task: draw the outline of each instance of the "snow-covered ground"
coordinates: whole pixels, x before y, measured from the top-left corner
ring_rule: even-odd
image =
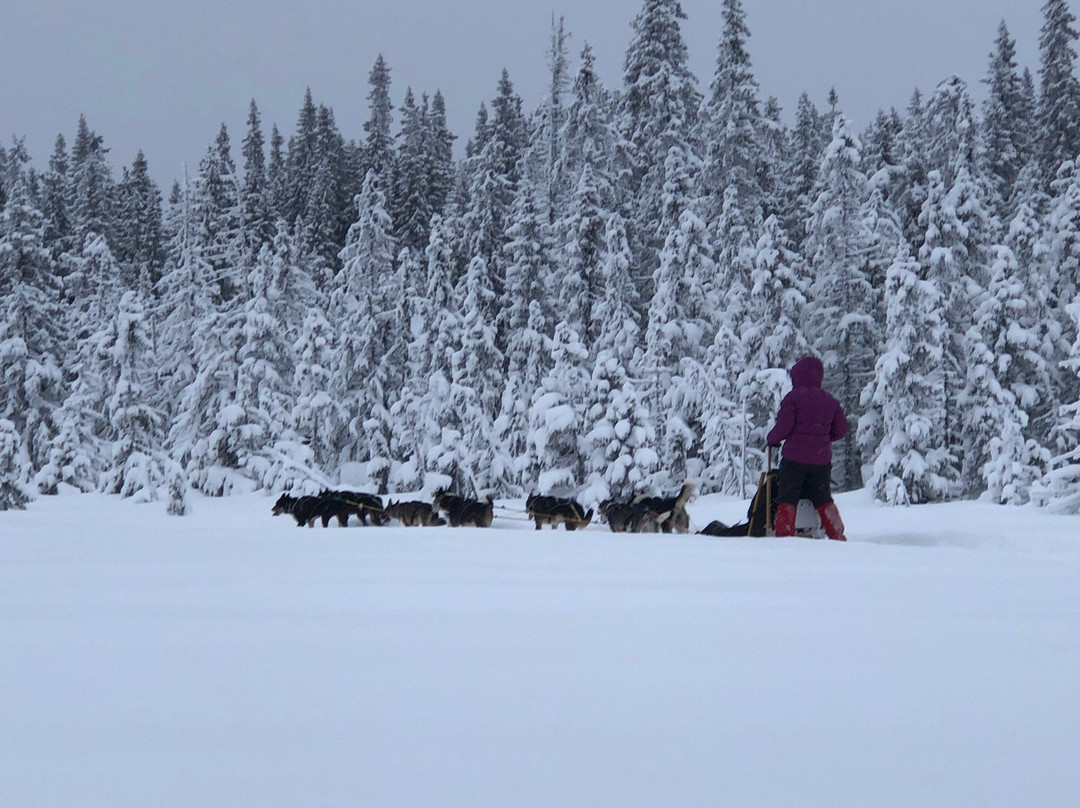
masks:
[[[1080,519],[972,502],[887,510],[860,492],[839,498],[851,542],[613,535],[600,525],[578,533],[542,531],[501,510],[492,529],[295,527],[289,517],[270,517],[271,497],[256,495],[194,502],[191,517],[168,518],[163,504],[138,505],[99,495],[39,499],[25,512],[0,513],[0,807],[179,808],[302,806],[589,806],[913,806],[1077,806],[1080,796]],[[705,496],[689,506],[697,529],[715,517],[738,522],[746,503]]]

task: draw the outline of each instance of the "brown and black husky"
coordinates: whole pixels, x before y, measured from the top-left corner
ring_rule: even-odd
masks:
[[[689,529],[689,517],[685,507],[693,493],[695,489],[694,483],[686,481],[679,494],[673,497],[636,497],[634,503],[664,516],[660,521],[660,529],[665,533],[687,533]]]
[[[319,496],[327,499],[337,501],[350,509],[350,513],[356,515],[362,525],[367,525],[369,518],[374,525],[384,525],[389,522],[389,518],[386,514],[381,498],[375,495],[363,492],[343,490],[332,490],[324,489]]]
[[[323,528],[327,527],[331,519],[336,518],[340,526],[346,526],[350,515],[354,512],[350,506],[332,499],[321,496],[308,496],[294,497],[283,493],[272,508],[272,515],[291,514],[299,527],[305,526],[313,527],[316,520],[321,520]]]
[[[385,509],[385,513],[388,517],[399,520],[404,526],[438,526],[446,524],[446,520],[442,519],[434,510],[431,504],[420,501],[408,501],[396,502],[390,500]]]
[[[561,523],[567,531],[572,531],[589,525],[595,512],[591,509],[586,512],[579,502],[570,498],[562,498],[544,495],[532,494],[526,499],[526,509],[530,518],[535,521],[536,530],[540,530],[543,524],[551,525],[554,530]]]
[[[600,503],[599,510],[603,518],[609,525],[612,532],[621,533],[660,533],[662,521],[666,520],[669,514],[656,512],[644,504],[634,501],[624,502],[608,499]]]
[[[457,495],[447,493],[444,489],[439,489],[435,494],[433,500],[433,509],[445,512],[451,526],[455,527],[471,523],[477,527],[490,527],[493,520],[493,502],[489,496],[480,501],[468,499]]]

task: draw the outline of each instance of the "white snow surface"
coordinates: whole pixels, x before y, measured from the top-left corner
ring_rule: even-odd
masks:
[[[0,513],[0,805],[12,808],[211,808],[215,806],[598,806],[913,806],[1077,806],[1080,783],[1080,518],[979,502],[886,509],[859,492],[838,497],[851,541],[615,535],[599,524],[575,533],[535,530],[501,500],[493,528],[297,528],[290,517],[271,518],[272,498],[259,493],[192,501],[192,516],[169,518],[165,502],[142,504],[94,494],[39,498],[25,512]],[[688,507],[697,530],[714,518],[738,522],[746,502],[701,496]]]

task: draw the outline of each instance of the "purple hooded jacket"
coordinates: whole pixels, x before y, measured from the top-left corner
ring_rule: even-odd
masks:
[[[846,416],[838,401],[821,387],[825,369],[819,359],[807,356],[799,360],[790,371],[793,388],[783,399],[774,425],[767,437],[767,443],[774,446],[783,442],[782,456],[796,462],[815,465],[824,465],[831,462],[831,442],[841,439],[849,431]]]

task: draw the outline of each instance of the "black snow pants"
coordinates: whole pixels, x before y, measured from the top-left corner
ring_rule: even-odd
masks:
[[[831,494],[831,464],[817,465],[801,463],[783,457],[780,464],[777,499],[778,503],[797,505],[800,499],[809,499],[816,510],[833,501]]]

